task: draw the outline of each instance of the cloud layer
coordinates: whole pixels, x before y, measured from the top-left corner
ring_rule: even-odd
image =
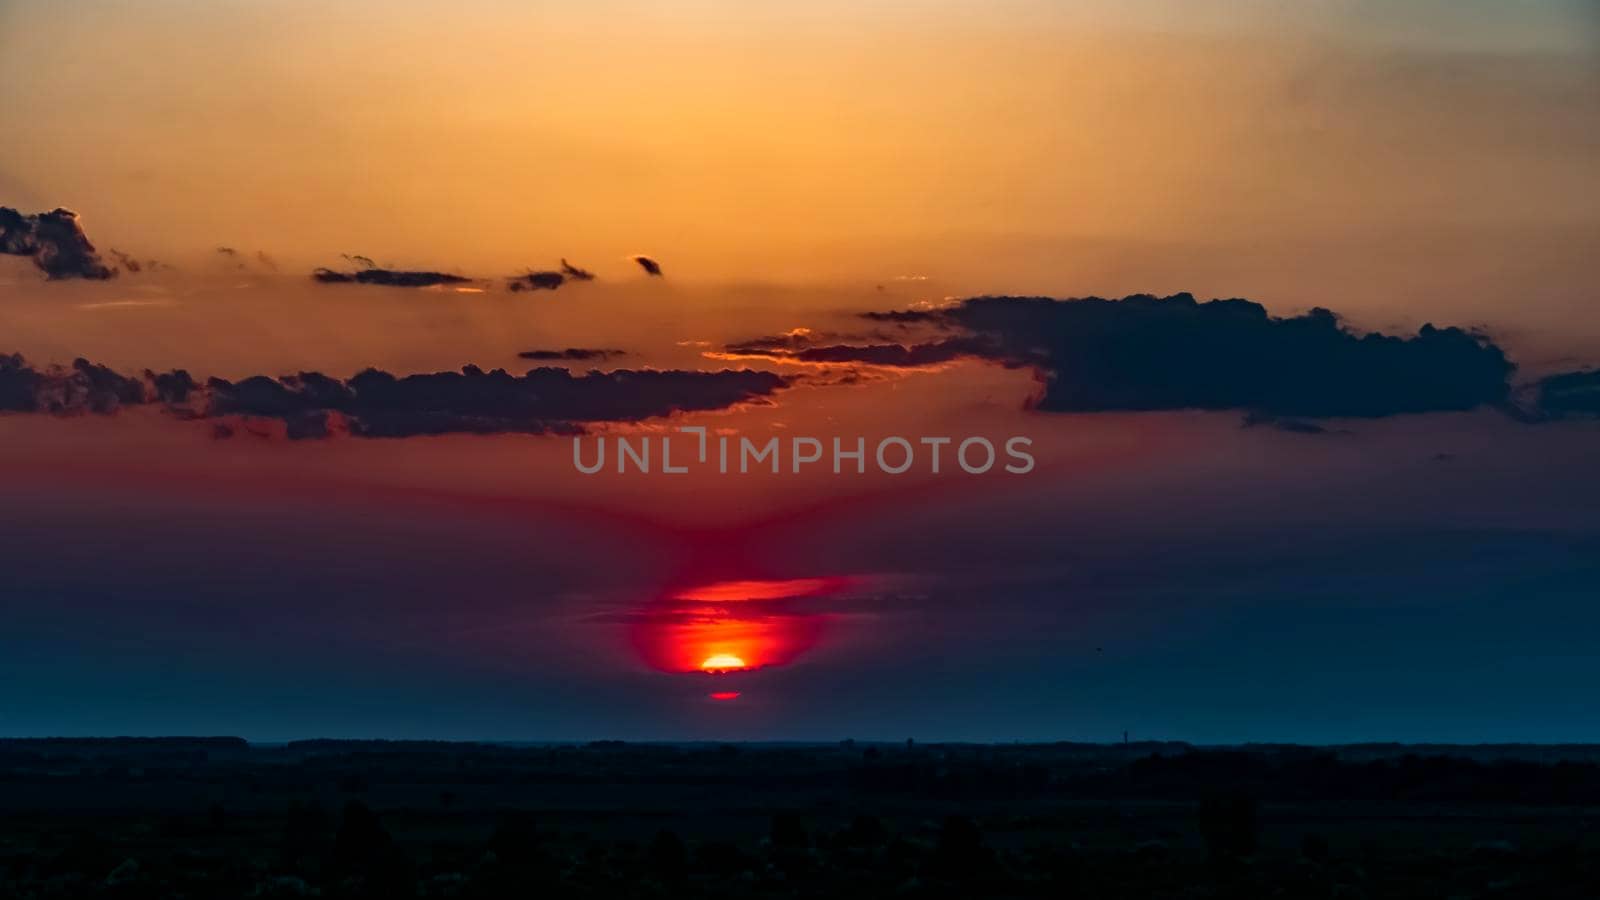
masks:
[[[367,268],[349,272],[339,271],[326,268],[317,268],[312,275],[313,280],[323,283],[352,283],[402,287],[427,287],[450,284],[460,284],[472,281],[470,277],[433,271],[394,270],[379,268]]]
[[[539,349],[523,351],[518,354],[520,358],[536,361],[602,361],[606,359],[627,355],[626,351],[618,349],[590,348],[566,348],[561,350]]]
[[[484,280],[462,275],[426,270],[409,270],[380,267],[372,258],[363,255],[341,254],[344,259],[357,267],[353,270],[315,269],[311,277],[320,283],[335,284],[349,283],[416,288],[465,284]],[[555,290],[569,282],[595,280],[594,273],[573,265],[563,258],[559,270],[531,270],[505,278],[505,286],[512,292],[549,290]],[[218,248],[231,254],[236,252],[228,248]]]
[[[1579,415],[1600,415],[1600,370],[1588,370],[1556,374],[1543,379],[1536,385],[1536,403],[1538,412],[1545,418],[1556,419]]]

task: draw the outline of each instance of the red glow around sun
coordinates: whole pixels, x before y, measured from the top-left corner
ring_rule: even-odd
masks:
[[[835,589],[842,583],[842,579],[813,578],[809,579],[727,581],[691,588],[676,594],[676,599],[708,603],[720,603],[782,599],[815,595]]]
[[[823,630],[826,616],[808,611],[799,601],[835,590],[846,582],[843,578],[758,581],[724,581],[677,590],[648,603],[634,616],[630,639],[643,660],[656,670],[724,675],[787,664],[814,647]]]
[[[715,701],[730,701],[736,699],[742,695],[737,691],[723,691],[721,692],[715,692],[708,694],[709,698]]]

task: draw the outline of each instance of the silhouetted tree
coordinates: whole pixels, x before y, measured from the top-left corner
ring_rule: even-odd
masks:
[[[346,805],[336,839],[335,852],[336,859],[342,864],[353,867],[365,866],[380,862],[395,849],[393,839],[383,827],[377,816],[364,804],[352,799]]]
[[[687,852],[683,842],[673,831],[661,830],[656,834],[649,847],[647,857],[648,866],[654,875],[669,884],[678,884],[687,878]]]
[[[754,860],[732,843],[724,841],[711,841],[700,846],[694,855],[697,869],[706,873],[726,877],[754,870],[757,865]]]
[[[352,800],[346,805],[335,841],[334,855],[338,867],[347,874],[359,876],[363,890],[357,892],[372,897],[393,898],[413,895],[415,888],[415,874],[410,862],[373,812],[360,801]]]
[[[1256,850],[1259,827],[1256,801],[1248,795],[1238,791],[1214,795],[1201,801],[1198,810],[1198,821],[1200,833],[1214,859],[1227,859],[1250,855]]]
[[[1317,833],[1308,833],[1303,836],[1301,843],[1301,854],[1306,859],[1320,864],[1328,860],[1330,853],[1329,842],[1325,836]]]
[[[482,867],[473,877],[466,895],[473,897],[493,898],[537,894],[556,879],[555,865],[543,848],[543,835],[538,831],[536,819],[528,811],[510,810],[502,813],[485,847]]]
[[[531,861],[538,852],[540,840],[536,819],[531,813],[519,809],[502,813],[488,842],[486,849],[493,853],[503,864],[520,864]]]
[[[847,846],[867,848],[881,846],[888,840],[888,833],[882,822],[876,816],[864,815],[857,815],[846,829],[840,833],[841,840]]]
[[[981,831],[971,819],[964,816],[953,815],[944,819],[931,863],[931,872],[941,878],[960,884],[969,884],[990,878],[995,872],[995,860],[992,851],[986,846]]]
[[[769,835],[772,847],[786,850],[807,848],[810,842],[801,817],[792,813],[780,813],[773,816]]]
[[[314,802],[305,804],[294,802],[290,806],[285,817],[280,849],[285,867],[291,871],[299,872],[305,869],[306,865],[324,854],[328,847],[331,835],[329,817],[323,808]]]

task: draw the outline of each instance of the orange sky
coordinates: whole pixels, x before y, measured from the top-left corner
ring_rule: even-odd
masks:
[[[42,283],[24,259],[0,258],[4,351],[61,364],[81,355],[129,371],[185,367],[202,377],[317,370],[342,376],[372,365],[398,372],[529,366],[515,354],[531,347],[623,347],[632,366],[763,365],[704,359],[701,347],[802,327],[846,326],[849,313],[985,293],[1120,294],[1141,291],[1251,297],[1281,315],[1329,305],[1360,327],[1409,332],[1424,321],[1487,326],[1530,374],[1597,355],[1591,251],[1600,237],[1592,164],[1600,139],[1594,18],[1579,4],[1427,3],[1214,4],[931,0],[908,4],[588,3],[344,3],[160,3],[0,4],[0,105],[26,126],[26,140],[0,141],[0,206],[77,208],[92,239],[174,267],[104,283]],[[941,372],[898,374],[863,388],[792,390],[780,403],[711,418],[758,434],[798,428],[848,434],[920,430],[1048,433],[1044,457],[1078,454],[1079,424],[1019,416],[1030,375],[972,363]],[[415,448],[299,448],[291,465],[410,483],[422,469],[451,484],[550,493],[537,472],[566,467],[566,443],[519,438],[489,450],[467,438]],[[306,273],[360,252],[388,265],[499,277],[569,257],[602,279],[541,296],[316,287]],[[170,442],[205,444],[203,429],[156,434],[130,418],[118,440],[123,455],[163,461]],[[73,422],[15,438],[68,459],[86,452]],[[279,270],[218,257],[217,245],[270,254]],[[640,251],[663,260],[669,278],[650,281],[625,257]],[[665,503],[695,488],[660,485]]]
[[[628,272],[627,253],[656,253],[680,280],[870,284],[924,275],[935,293],[1122,294],[1137,290],[1252,297],[1287,311],[1322,304],[1398,323],[1438,316],[1557,332],[1590,300],[1586,253],[1600,235],[1592,166],[1600,135],[1594,16],[1575,3],[1518,4],[1514,17],[1493,4],[1371,3],[1244,4],[963,2],[892,4],[596,3],[320,4],[275,0],[247,5],[168,0],[138,5],[14,3],[0,6],[0,101],[28,135],[0,147],[0,200],[24,208],[75,207],[99,242],[194,267],[218,244],[269,252],[297,272],[358,252],[388,264],[498,275],[571,257],[611,277]]]

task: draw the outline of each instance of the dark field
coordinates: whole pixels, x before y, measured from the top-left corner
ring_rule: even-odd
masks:
[[[261,747],[226,739],[0,741],[0,897],[961,897],[1600,897],[1600,843],[1592,826],[1600,809],[1600,747],[1354,745],[1332,748],[1265,746],[1202,749],[1180,744],[922,745],[495,745],[316,741]]]

